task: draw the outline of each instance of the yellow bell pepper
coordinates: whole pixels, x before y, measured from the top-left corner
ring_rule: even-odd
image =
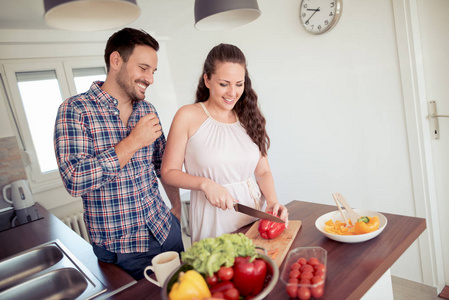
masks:
[[[380,222],[378,216],[375,216],[370,218],[366,216],[365,216],[358,219],[355,225],[355,233],[358,234],[363,234],[371,232],[376,230],[379,228]]]
[[[191,300],[195,299],[199,300],[210,297],[212,296],[205,280],[196,270],[190,270],[186,272],[181,272],[179,275],[178,281],[174,283],[171,290],[169,294],[169,300]]]

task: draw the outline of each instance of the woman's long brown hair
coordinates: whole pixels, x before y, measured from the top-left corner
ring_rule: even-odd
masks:
[[[223,63],[227,62],[241,64],[245,69],[244,91],[234,107],[236,113],[242,126],[246,129],[247,133],[253,141],[258,147],[262,155],[266,156],[270,144],[270,140],[265,129],[266,121],[258,106],[258,98],[256,92],[253,90],[246,65],[246,59],[242,51],[236,46],[228,44],[219,44],[210,51],[205,61],[202,74],[200,78],[196,93],[196,102],[203,102],[209,99],[210,93],[205,84],[203,74],[206,74],[209,80],[212,74],[215,74],[217,63]]]

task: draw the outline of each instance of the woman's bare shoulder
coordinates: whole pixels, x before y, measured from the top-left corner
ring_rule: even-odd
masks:
[[[178,109],[177,114],[176,112],[177,117],[184,119],[195,119],[203,115],[206,116],[202,108],[199,103],[195,103],[193,104],[189,104],[185,105]]]
[[[190,104],[182,106],[177,112],[174,118],[173,123],[181,130],[187,130],[189,138],[207,118],[206,114],[199,103],[193,103],[195,104]]]

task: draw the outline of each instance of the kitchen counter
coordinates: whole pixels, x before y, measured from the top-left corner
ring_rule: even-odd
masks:
[[[328,239],[315,228],[315,222],[318,217],[326,213],[337,210],[336,206],[326,205],[300,201],[293,201],[287,204],[289,211],[289,220],[302,220],[302,227],[290,248],[317,246],[326,249],[328,253],[327,262],[328,269],[323,297],[319,299],[359,299],[369,291],[378,280],[382,278],[384,274],[389,275],[389,269],[406,250],[420,235],[426,228],[426,219],[383,213],[388,219],[388,225],[379,236],[366,242],[353,244],[341,243]],[[115,295],[110,299],[131,299],[135,300],[142,299],[161,299],[161,289],[143,278],[138,283]],[[266,299],[289,299],[284,285],[280,280]],[[246,232],[251,224],[243,228],[238,232]]]
[[[106,293],[97,298],[103,298],[108,295],[118,292],[136,283],[136,281],[128,274],[113,264],[105,263],[99,261],[94,254],[91,245],[73,231],[57,218],[49,212],[38,203],[35,203],[36,207],[39,213],[41,219],[0,232],[0,260],[45,243],[58,239],[68,248],[70,252],[100,280],[107,288]]]

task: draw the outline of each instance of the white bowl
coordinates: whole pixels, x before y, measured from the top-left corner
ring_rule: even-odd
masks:
[[[333,234],[329,233],[324,230],[325,226],[325,222],[331,219],[335,222],[337,221],[345,222],[338,210],[323,215],[318,218],[315,223],[316,228],[327,237],[331,239],[339,242],[348,243],[357,243],[367,241],[376,237],[383,231],[387,224],[387,218],[382,214],[378,212],[368,210],[358,209],[352,209],[361,216],[366,216],[371,217],[378,216],[380,222],[379,229],[375,231],[369,233],[357,235],[341,235]],[[345,210],[342,211],[345,213]]]

